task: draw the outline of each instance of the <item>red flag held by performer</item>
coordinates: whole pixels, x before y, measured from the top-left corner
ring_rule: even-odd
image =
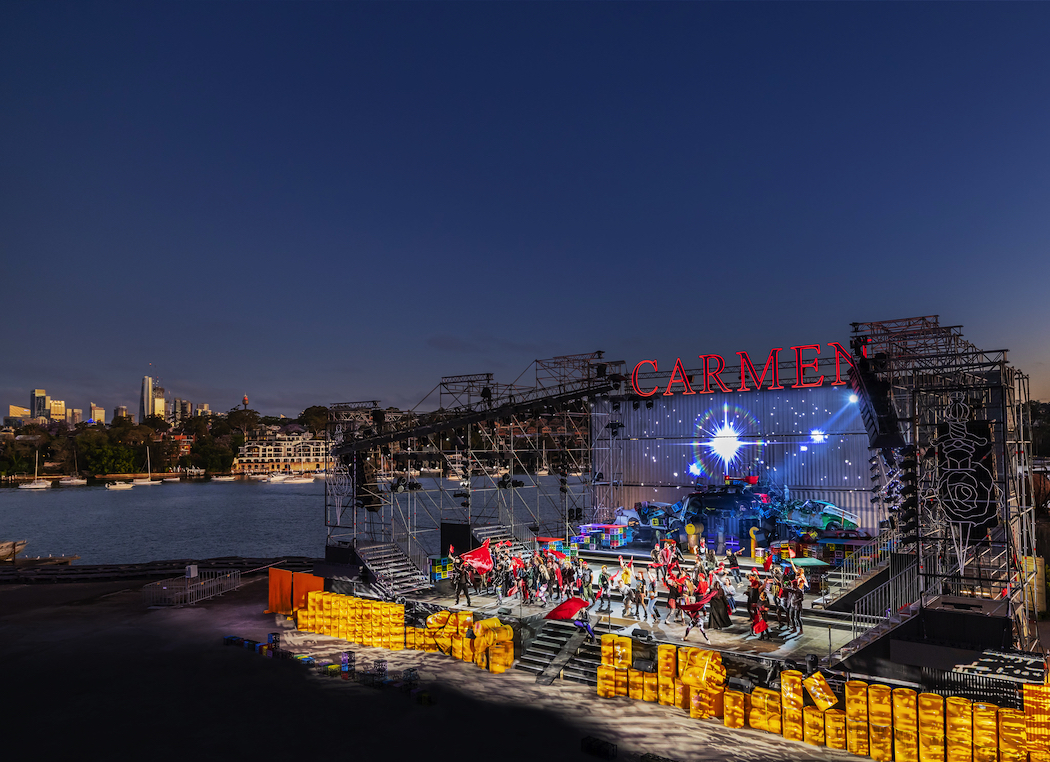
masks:
[[[465,565],[472,567],[477,572],[483,574],[487,573],[492,570],[493,566],[492,556],[489,548],[490,540],[486,538],[482,546],[474,550],[463,553],[460,555]]]

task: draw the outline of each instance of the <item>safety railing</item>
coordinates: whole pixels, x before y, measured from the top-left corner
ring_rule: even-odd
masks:
[[[857,600],[853,608],[852,624],[853,638],[857,638],[866,631],[888,620],[903,619],[910,615],[908,608],[919,599],[919,581],[915,568],[908,568],[890,579],[887,583]]]
[[[835,598],[849,590],[859,579],[887,563],[891,554],[897,550],[899,543],[899,534],[896,529],[886,529],[865,545],[857,547],[843,562],[839,568],[828,575],[828,600]]]
[[[202,571],[195,577],[180,577],[162,580],[148,584],[142,588],[144,604],[152,606],[170,606],[191,605],[215,596],[238,589],[241,585],[241,570],[230,571]]]

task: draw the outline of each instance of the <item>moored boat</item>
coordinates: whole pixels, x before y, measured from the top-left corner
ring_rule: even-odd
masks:
[[[18,485],[19,489],[37,490],[46,489],[51,486],[51,481],[39,479],[38,475],[39,451],[36,454],[35,468],[34,473],[34,481],[23,483]]]
[[[107,490],[128,490],[132,489],[134,485],[130,482],[110,482],[105,485]]]

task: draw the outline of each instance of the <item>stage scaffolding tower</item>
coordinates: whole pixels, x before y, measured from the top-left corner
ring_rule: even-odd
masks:
[[[590,519],[592,489],[591,402],[623,382],[623,361],[607,362],[600,351],[536,361],[511,384],[497,383],[489,373],[446,376],[411,412],[381,408],[377,401],[332,405],[327,431],[333,454],[325,494],[328,543],[395,543],[423,570],[427,557],[447,550],[438,547],[441,523],[459,523],[475,527],[501,525],[517,540],[529,545],[540,532],[567,538],[573,525]],[[438,408],[430,412],[419,412],[436,392]]]
[[[940,326],[937,315],[889,321],[853,324],[853,339],[879,377],[890,384],[890,393],[905,441],[915,448],[919,518],[917,541],[913,543],[922,606],[942,595],[964,596],[1008,602],[1016,644],[1024,651],[1039,647],[1034,625],[1035,527],[1032,495],[1029,378],[1008,364],[1006,350],[983,351],[964,339],[958,326]]]

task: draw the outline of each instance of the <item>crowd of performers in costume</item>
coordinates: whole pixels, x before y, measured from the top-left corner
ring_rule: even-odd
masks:
[[[802,635],[802,601],[809,584],[804,572],[791,563],[786,567],[766,561],[767,578],[753,569],[743,578],[736,554],[730,550],[720,562],[711,548],[698,554],[695,564],[687,561],[675,543],[656,544],[647,567],[634,568],[634,558],[594,569],[586,561],[555,551],[536,551],[529,559],[512,555],[510,542],[498,543],[489,551],[487,540],[482,548],[453,557],[453,582],[458,606],[462,594],[470,606],[470,587],[476,593],[492,592],[500,602],[517,597],[522,604],[544,607],[578,597],[588,602],[578,618],[593,636],[586,613],[593,609],[596,614],[613,613],[612,590],[618,591],[621,601],[620,617],[657,624],[677,623],[685,625],[684,640],[695,629],[709,642],[707,627],[718,630],[729,627],[736,608],[738,591],[745,595],[751,635],[766,640],[770,639],[768,619],[775,615],[780,635]]]

